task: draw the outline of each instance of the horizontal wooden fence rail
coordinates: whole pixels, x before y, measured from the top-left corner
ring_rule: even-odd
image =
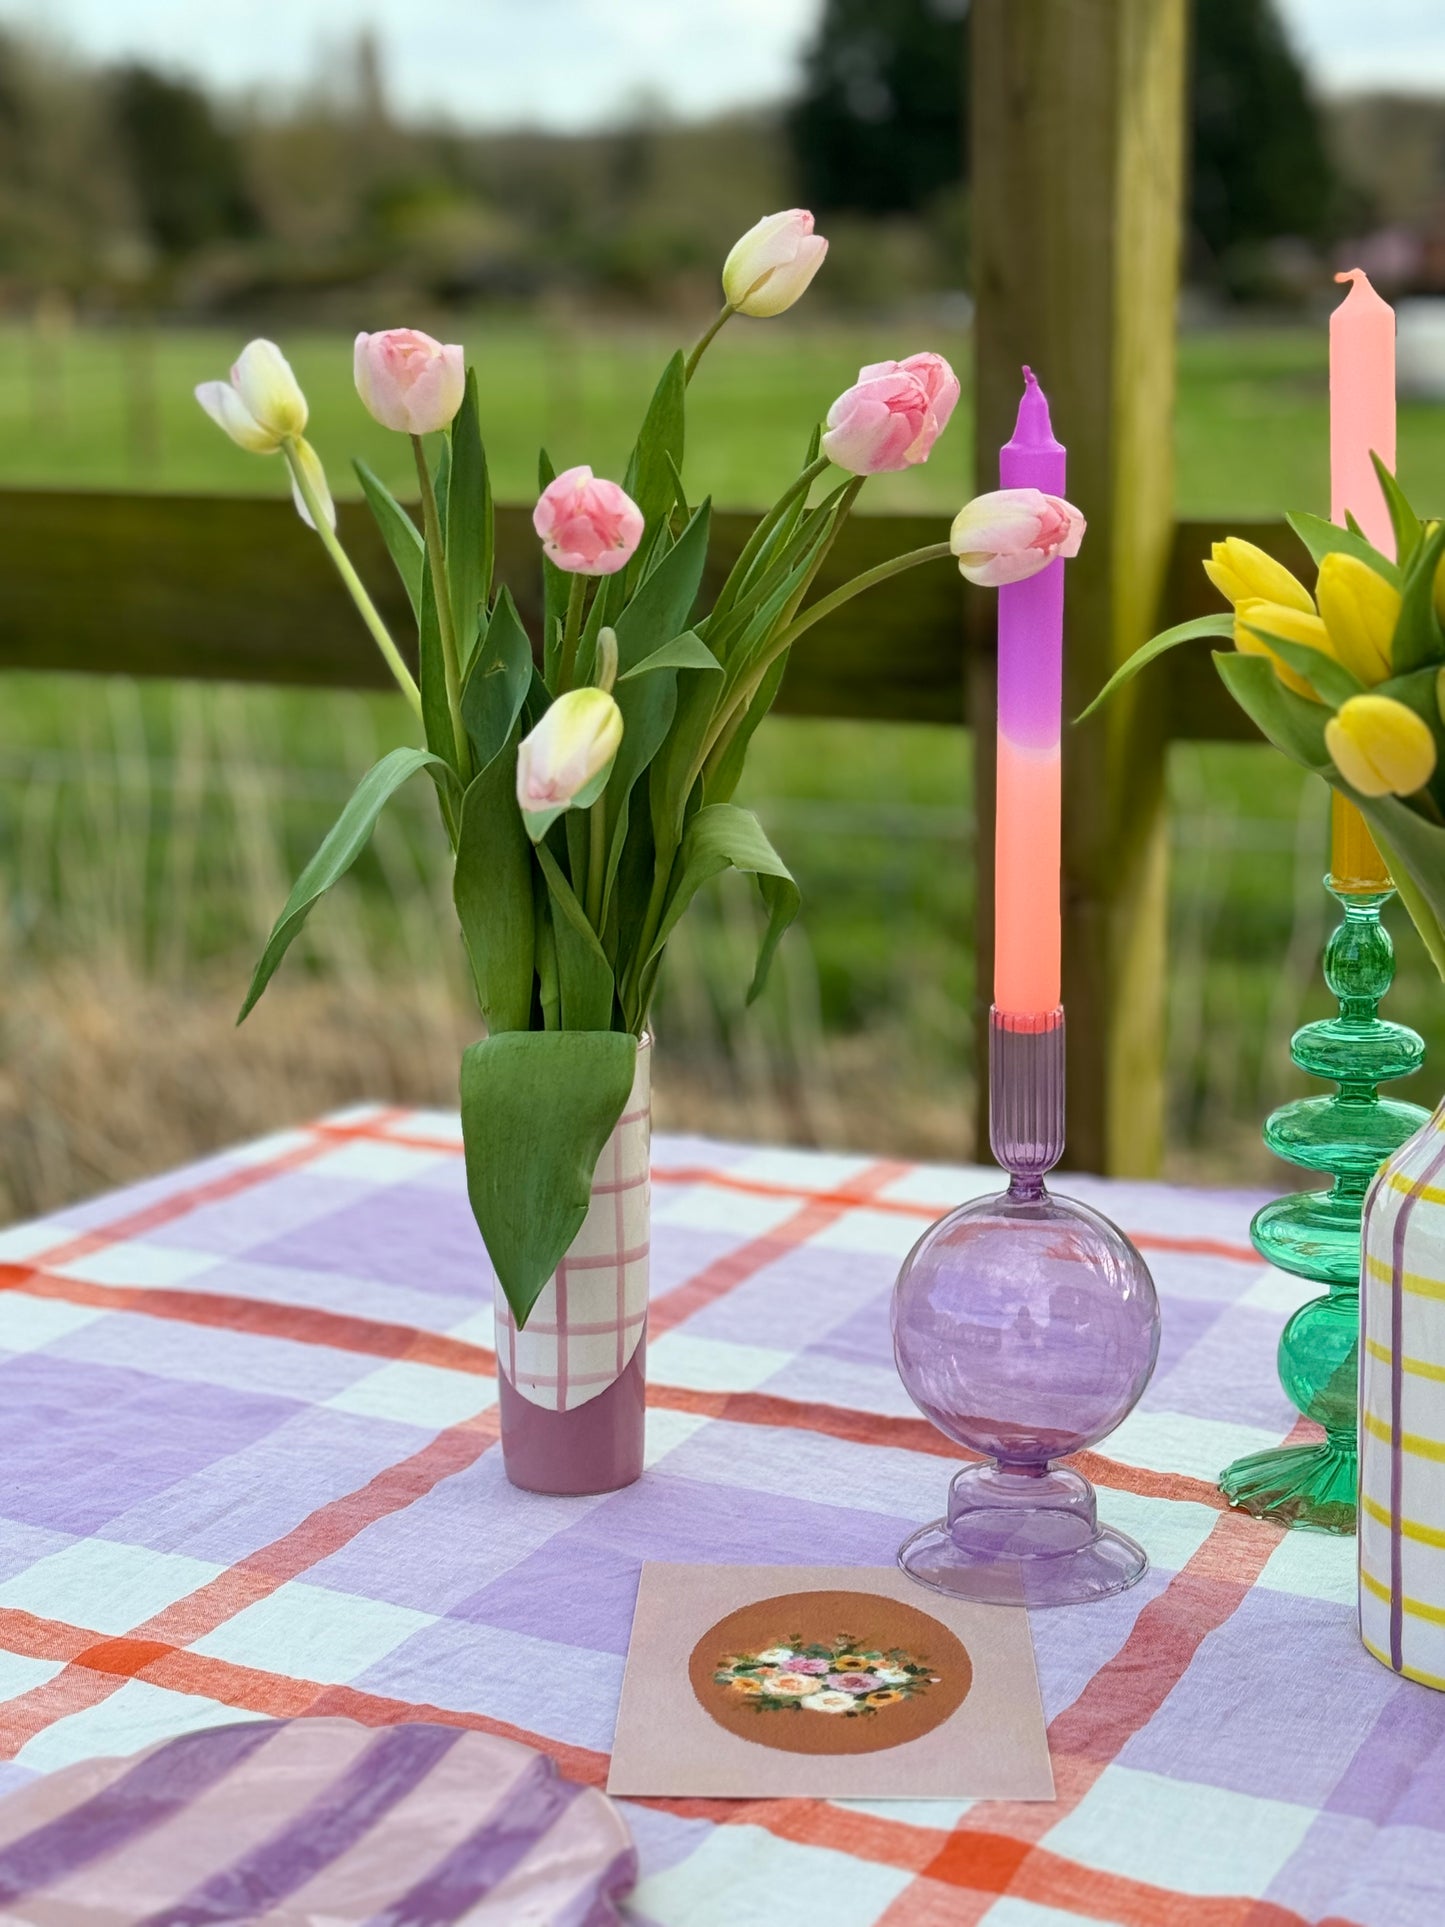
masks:
[[[339,688],[386,687],[388,675],[323,552],[287,501],[259,498],[0,490],[0,669],[101,673]],[[791,715],[957,724],[965,721],[968,659],[973,650],[991,648],[991,596],[970,591],[947,561],[928,564],[860,597],[806,635],[795,650],[777,706]],[[1195,645],[1152,674],[1166,677],[1166,730],[1173,739],[1251,740],[1252,727],[1222,689],[1203,646]],[[945,517],[856,515],[846,526],[818,581],[819,594],[887,557],[946,537]],[[341,535],[404,649],[412,627],[401,589],[364,507],[350,502],[340,508]],[[1180,522],[1161,622],[1181,620],[1218,606],[1198,564],[1224,525]],[[527,508],[502,506],[498,513],[499,569],[533,630],[539,618],[537,545]],[[740,550],[755,517],[734,511],[715,516],[708,593]],[[1282,522],[1249,530],[1262,545],[1288,557],[1295,539]]]

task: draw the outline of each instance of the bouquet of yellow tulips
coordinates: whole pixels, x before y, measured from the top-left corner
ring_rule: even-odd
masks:
[[[1387,468],[1375,462],[1389,508],[1398,559],[1372,546],[1354,524],[1342,528],[1310,514],[1287,518],[1318,567],[1313,593],[1278,560],[1238,536],[1215,544],[1203,568],[1233,610],[1181,624],[1150,640],[1121,668],[1084,713],[1088,715],[1147,664],[1177,645],[1201,637],[1229,638],[1235,648],[1213,652],[1226,687],[1268,740],[1298,764],[1318,774],[1362,812],[1408,911],[1440,972],[1445,977],[1445,618],[1445,522],[1421,522]]]

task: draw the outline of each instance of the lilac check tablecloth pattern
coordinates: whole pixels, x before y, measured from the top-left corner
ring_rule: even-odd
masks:
[[[338,1715],[377,1725],[436,1719],[532,1743],[585,1784],[604,1782],[638,1572],[643,1559],[882,1565],[908,1529],[942,1510],[951,1450],[906,1401],[891,1363],[887,1303],[897,1264],[932,1216],[990,1186],[990,1173],[671,1138],[655,1142],[648,1471],[635,1487],[601,1498],[551,1499],[511,1489],[497,1447],[491,1284],[466,1201],[455,1117],[369,1108],[348,1112],[0,1235],[0,1791],[54,1768],[235,1719]],[[1445,1920],[1445,1695],[1393,1677],[1357,1643],[1353,1541],[1281,1533],[1223,1509],[1212,1476],[1234,1455],[1284,1439],[1293,1418],[1274,1377],[1275,1338],[1304,1288],[1261,1264],[1246,1241],[1252,1196],[1080,1179],[1067,1186],[1129,1228],[1153,1265],[1164,1308],[1160,1367],[1141,1406],[1086,1464],[1107,1518],[1147,1546],[1153,1569],[1137,1589],[1104,1604],[1033,1617],[1058,1793],[1054,1804],[666,1800],[622,1803],[642,1855],[631,1917],[663,1927],[1061,1927],[1081,1921],[1157,1927],[1440,1927]]]

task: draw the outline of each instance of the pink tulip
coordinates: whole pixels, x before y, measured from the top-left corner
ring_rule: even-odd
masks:
[[[645,524],[640,509],[617,483],[595,477],[590,467],[582,464],[560,473],[544,490],[534,510],[533,523],[547,557],[563,572],[592,576],[611,575],[624,567],[638,548]]]
[[[949,545],[965,578],[984,587],[998,587],[1030,578],[1059,557],[1070,558],[1078,553],[1086,527],[1084,516],[1067,501],[1031,488],[1012,488],[982,494],[965,505],[953,522]]]
[[[870,364],[860,370],[857,383],[836,400],[828,414],[821,450],[835,465],[859,475],[898,471],[925,461],[952,414],[960,392],[959,382],[945,358],[933,353],[917,353],[904,360]]]
[[[461,407],[465,389],[464,351],[460,345],[444,345],[414,329],[395,329],[373,334],[359,333],[354,346],[354,381],[364,405],[381,425],[401,433],[422,435],[446,428]]]
[[[724,293],[730,309],[753,318],[770,318],[787,310],[803,295],[828,251],[828,241],[815,233],[812,212],[793,208],[763,218],[736,242],[725,262],[722,277]]]
[[[620,708],[610,693],[591,686],[571,690],[554,701],[518,748],[515,794],[533,840],[540,840],[557,816],[572,807],[588,807],[604,788],[625,729]]]

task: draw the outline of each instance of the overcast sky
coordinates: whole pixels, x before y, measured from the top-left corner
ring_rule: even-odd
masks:
[[[607,120],[644,90],[660,94],[682,115],[786,94],[822,0],[0,0],[0,19],[40,29],[96,56],[136,56],[196,73],[224,86],[302,86],[319,72],[328,52],[369,24],[383,41],[394,102],[404,111],[440,108],[468,123],[535,121],[566,128]],[[1445,0],[1280,0],[1295,39],[1321,86],[1332,89],[1382,85],[1445,91]]]

